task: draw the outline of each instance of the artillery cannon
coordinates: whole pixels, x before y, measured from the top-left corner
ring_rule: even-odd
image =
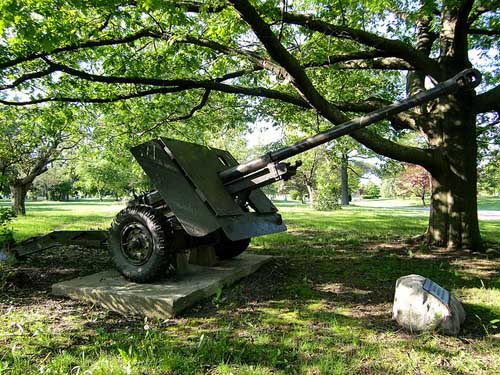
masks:
[[[117,214],[109,231],[65,231],[53,232],[41,237],[29,239],[15,246],[13,251],[20,257],[63,243],[92,244],[99,246],[107,241],[117,268],[126,278],[138,282],[148,282],[176,268],[176,253],[181,250],[206,245],[214,246],[217,257],[224,259],[233,258],[246,250],[252,237],[283,231],[286,227],[277,209],[259,188],[280,180],[286,180],[294,176],[301,162],[292,163],[282,162],[286,159],[416,106],[421,105],[441,96],[475,88],[480,83],[480,74],[477,70],[468,69],[426,91],[342,124],[241,165],[228,151],[167,138],[154,139],[132,148],[131,152],[157,189],[133,198],[122,211]]]

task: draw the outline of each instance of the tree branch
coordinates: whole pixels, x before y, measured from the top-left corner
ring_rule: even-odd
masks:
[[[74,44],[56,48],[49,52],[40,52],[34,53],[13,59],[0,59],[0,69],[8,68],[26,62],[36,60],[36,59],[65,52],[69,52],[87,48],[91,48],[96,47],[130,43],[139,39],[152,36],[152,31],[146,28],[135,33],[119,38],[115,38],[99,40],[92,40],[84,41],[78,44]]]
[[[47,76],[57,71],[57,68],[53,67],[49,67],[48,69],[36,72],[25,74],[18,78],[10,84],[4,86],[0,86],[0,91],[16,88],[17,87],[23,83],[32,80],[46,76]]]
[[[103,98],[89,97],[68,97],[64,96],[33,99],[25,101],[18,101],[0,100],[0,104],[15,106],[24,106],[52,102],[79,103],[93,103],[95,104],[115,102],[158,94],[164,94],[180,92],[195,89],[202,89],[223,92],[233,94],[239,94],[278,100],[284,102],[308,109],[311,108],[306,101],[297,96],[275,90],[259,87],[248,87],[225,84],[215,81],[176,80],[179,81],[184,81],[185,85],[180,82],[179,86],[161,87],[147,90],[143,90],[131,93],[121,94]]]
[[[241,48],[233,48],[211,40],[199,38],[188,36],[182,42],[191,44],[207,48],[223,53],[223,54],[243,56],[247,58],[262,69],[266,69],[272,72],[281,77],[285,78],[289,78],[288,72],[280,66],[272,62],[272,61],[261,56],[255,52],[246,50]]]
[[[465,64],[468,58],[467,53],[468,48],[467,37],[469,27],[468,18],[472,10],[474,0],[463,0],[458,10],[453,43],[455,52],[455,56],[461,67]]]
[[[345,54],[333,55],[328,56],[325,60],[320,62],[316,61],[304,64],[303,67],[308,68],[321,67],[335,65],[342,69],[370,69],[393,70],[411,70],[415,69],[412,65],[401,59],[393,57],[393,53],[387,51],[375,50],[370,51],[362,51]]]
[[[416,24],[416,50],[428,56],[429,56],[432,50],[432,46],[437,38],[437,34],[431,31],[432,18],[428,16],[418,17]],[[408,71],[406,90],[407,95],[414,95],[425,90],[425,80],[426,76],[424,71]],[[424,108],[419,108],[420,113],[424,112]]]
[[[308,103],[318,111],[321,115],[334,124],[340,124],[348,119],[345,115],[327,101],[315,88],[305,73],[301,65],[285,48],[276,37],[273,33],[268,24],[264,22],[255,9],[247,0],[229,0],[238,12],[244,21],[250,26],[254,33],[264,46],[273,60],[284,68],[290,75],[293,78],[292,83]],[[421,165],[430,166],[434,160],[431,154],[428,150],[405,146],[398,144],[383,138],[369,130],[363,129],[352,133],[351,136],[361,143],[378,153],[402,161],[406,161],[420,164]],[[412,49],[410,49],[419,55],[417,52]],[[395,43],[399,45],[400,41]],[[304,16],[297,16],[300,18]]]
[[[401,59],[397,58],[387,58],[379,59],[375,58],[375,59],[364,61],[353,61],[336,64],[339,69],[356,69],[360,70],[364,69],[377,70],[400,70],[411,71],[415,69],[412,65]]]
[[[363,129],[350,134],[353,138],[378,154],[400,161],[421,165],[427,169],[433,168],[437,163],[436,158],[432,150],[402,145],[388,140],[382,137],[371,130],[367,129]]]
[[[206,89],[200,102],[200,103],[193,107],[187,114],[179,116],[171,117],[167,117],[159,121],[153,126],[141,132],[138,136],[142,136],[150,132],[167,123],[175,122],[180,121],[186,120],[192,117],[197,111],[201,109],[207,104],[211,91]]]
[[[394,40],[381,37],[375,34],[364,31],[343,26],[338,26],[316,19],[312,16],[299,14],[284,13],[284,21],[291,24],[295,24],[323,34],[339,38],[353,40],[361,44],[391,53],[393,56],[398,57],[415,67],[415,69],[420,70],[433,77],[437,80],[441,80],[442,76],[438,64],[432,59],[408,45],[398,40]]]
[[[323,116],[335,124],[341,123],[345,120],[345,116],[328,102],[315,88],[296,58],[290,54],[273,33],[270,27],[260,16],[248,0],[230,0],[233,6],[239,13],[241,17],[250,27],[256,36],[264,46],[273,60],[287,72],[291,82],[296,88],[300,95]]]
[[[494,88],[486,92],[479,95],[475,98],[476,103],[474,106],[476,113],[480,113],[496,111],[496,112],[500,113],[500,84]]]
[[[470,29],[469,30],[469,34],[474,35],[497,36],[500,36],[500,30],[489,30],[476,28],[472,28]]]
[[[368,113],[379,109],[392,103],[386,100],[375,98],[371,98],[365,101],[356,103],[350,102],[339,102],[333,103],[336,107],[343,111],[359,113]],[[406,111],[398,114],[388,119],[391,123],[392,127],[397,130],[409,129],[416,130],[417,128],[417,123],[413,112]]]
[[[183,7],[186,11],[196,13],[198,13],[204,9],[206,11],[212,13],[217,13],[221,11],[227,7],[227,5],[222,3],[223,4],[211,5],[207,6],[203,2],[187,1],[171,1],[171,3],[177,6]]]
[[[486,13],[494,11],[500,9],[500,3],[495,4],[492,2],[487,0],[485,1],[478,1],[475,8],[472,11],[469,15],[468,22],[469,25],[472,25],[475,21],[479,19],[480,16]]]

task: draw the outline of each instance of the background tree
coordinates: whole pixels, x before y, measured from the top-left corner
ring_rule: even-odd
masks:
[[[480,190],[488,194],[496,196],[500,195],[500,151],[495,149],[491,154],[484,162],[479,169],[479,186]]]
[[[377,175],[381,180],[380,192],[382,197],[387,198],[394,198],[399,196],[398,177],[404,168],[404,164],[398,162],[394,160],[388,159],[377,169]]]
[[[33,197],[41,196],[48,200],[69,200],[69,197],[75,193],[75,187],[74,185],[77,177],[73,168],[67,165],[64,165],[60,163],[52,163],[48,168],[47,172],[44,173],[36,178],[33,183],[32,191]]]
[[[379,186],[375,183],[371,181],[369,181],[361,186],[360,191],[361,195],[363,199],[375,199],[380,197],[380,190]]]
[[[117,199],[125,195],[130,195],[129,192],[133,189],[130,185],[130,177],[129,170],[122,167],[119,163],[102,158],[95,158],[92,160],[84,160],[78,163],[76,170],[79,179],[76,183],[76,187],[84,193],[84,195],[97,196],[101,201],[106,194],[113,196]]]
[[[61,158],[64,152],[73,148],[80,142],[81,136],[75,123],[73,109],[69,107],[53,106],[47,106],[40,108],[24,108],[0,107],[0,125],[2,129],[0,136],[0,174],[5,182],[10,188],[13,212],[23,215],[26,213],[25,204],[26,195],[36,178],[47,171],[49,164]]]
[[[351,138],[344,137],[333,142],[329,147],[334,163],[338,166],[340,181],[340,203],[343,207],[349,205],[351,198],[352,191],[356,191],[359,186],[361,177],[364,175],[372,172],[373,167],[362,161],[370,156],[366,155],[366,150],[358,143],[357,143]]]
[[[478,130],[479,168],[478,172],[479,186],[479,190],[487,194],[496,195],[500,195],[500,152],[499,148],[500,142],[500,112],[495,115],[483,115],[478,117]]]
[[[15,105],[53,101],[103,103],[143,97],[145,106],[152,94],[165,95],[181,109],[191,107],[187,113],[180,110],[178,117],[196,112],[207,103],[218,98],[213,93],[237,94],[280,101],[299,108],[314,111],[332,124],[339,124],[355,113],[361,113],[382,107],[393,97],[389,79],[365,88],[363,98],[353,101],[338,100],[339,85],[325,86],[345,70],[409,71],[407,93],[412,94],[424,89],[426,76],[435,82],[442,81],[471,66],[470,56],[481,54],[482,61],[491,66],[480,94],[463,92],[443,97],[429,104],[391,119],[392,133],[375,128],[352,133],[353,138],[375,152],[400,161],[421,165],[431,173],[433,181],[428,241],[451,247],[481,248],[481,241],[477,217],[476,184],[477,135],[476,118],[478,114],[499,111],[498,53],[489,53],[499,48],[499,5],[498,1],[450,0],[435,2],[403,3],[396,1],[343,2],[303,1],[282,3],[277,1],[250,2],[245,0],[195,2],[141,1],[125,4],[105,1],[94,4],[83,2],[30,2],[19,8],[14,0],[2,1],[1,87],[6,94],[1,99],[2,104]],[[426,147],[409,147],[397,142],[397,132],[417,132],[425,137]],[[9,90],[24,90],[29,98],[16,100],[7,94]]]
[[[429,173],[424,169],[417,165],[407,165],[400,173],[398,177],[398,182],[399,194],[406,196],[416,196],[420,198],[423,206],[426,206],[425,197],[430,193],[431,189],[431,181]]]

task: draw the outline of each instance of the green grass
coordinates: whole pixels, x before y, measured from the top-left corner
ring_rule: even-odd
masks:
[[[53,280],[72,278],[107,262],[106,253],[72,249],[52,250],[16,267],[3,269],[4,290],[0,292],[0,374],[385,374],[500,374],[500,331],[495,319],[500,319],[500,279],[498,258],[462,253],[449,254],[443,251],[404,243],[404,238],[423,233],[428,213],[417,208],[394,209],[355,207],[329,212],[317,212],[297,205],[281,205],[280,209],[289,228],[288,232],[255,238],[249,251],[280,256],[253,275],[187,311],[180,318],[165,320],[145,320],[140,317],[123,317],[89,304],[53,297],[47,293]],[[399,329],[390,319],[394,283],[397,278],[410,273],[423,274],[450,289],[463,300],[468,316],[459,338],[448,337],[435,333],[412,335]],[[17,218],[14,225],[17,239],[56,228],[107,227],[121,206],[111,202],[92,201],[73,203],[29,202],[27,218]],[[500,241],[500,221],[481,221],[483,236],[497,245]]]
[[[75,229],[88,229],[109,228],[112,220],[116,213],[124,207],[122,203],[115,201],[81,200],[79,201],[63,202],[41,201],[30,201],[27,205],[27,213],[25,217],[20,216],[15,221],[14,228],[15,230],[14,235],[16,240],[24,239],[31,236],[48,232],[52,230]],[[5,201],[0,201],[0,207],[9,207],[9,202]]]
[[[479,197],[478,200],[478,209],[483,210],[500,210],[500,197]]]

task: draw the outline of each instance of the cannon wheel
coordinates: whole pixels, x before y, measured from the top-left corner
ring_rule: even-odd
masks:
[[[244,252],[248,247],[250,243],[251,239],[245,239],[234,241],[232,241],[223,234],[221,240],[214,246],[215,252],[219,259],[223,259],[222,260],[234,258]]]
[[[154,280],[167,272],[171,268],[175,267],[175,253],[172,240],[173,230],[164,216],[152,207],[141,205],[126,208],[119,212],[113,221],[110,231],[110,249],[111,255],[119,272],[131,281],[142,283]]]

